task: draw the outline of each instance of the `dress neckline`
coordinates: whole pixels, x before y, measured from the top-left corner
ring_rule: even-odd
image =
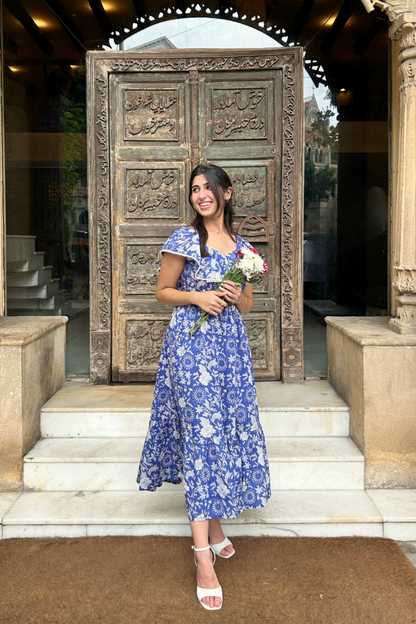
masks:
[[[231,251],[226,254],[224,254],[220,251],[210,246],[206,245],[207,248],[218,253],[219,254],[224,257],[228,257],[229,255],[233,254],[238,250],[239,246],[238,234],[236,234],[236,245],[235,249]],[[188,226],[191,231],[199,236],[197,230],[194,230],[194,228]]]

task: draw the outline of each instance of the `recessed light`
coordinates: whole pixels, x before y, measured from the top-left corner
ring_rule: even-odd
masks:
[[[32,18],[36,25],[40,28],[44,28],[49,26],[51,24],[45,21],[46,20],[36,18]]]
[[[333,15],[327,19],[324,23],[324,26],[332,26],[332,25],[335,21],[336,17],[337,16]]]

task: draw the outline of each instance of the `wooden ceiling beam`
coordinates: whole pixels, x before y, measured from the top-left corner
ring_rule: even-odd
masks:
[[[14,18],[20,22],[23,27],[42,51],[46,54],[50,54],[52,51],[52,45],[42,32],[29,14],[17,0],[3,0],[3,6],[12,14]]]
[[[374,14],[369,25],[367,27],[357,39],[354,46],[354,50],[355,54],[359,55],[365,52],[366,49],[370,43],[378,33],[387,20],[383,17],[377,14]]]
[[[309,17],[313,7],[315,3],[315,0],[304,0],[298,13],[296,17],[292,28],[289,33],[289,40],[295,41],[297,42],[304,28]]]
[[[183,0],[175,0],[176,7],[183,13],[185,13],[187,6],[186,7],[186,2]]]
[[[133,0],[135,11],[137,15],[137,17],[145,17],[146,15],[146,9],[142,0]]]
[[[322,40],[320,49],[323,56],[329,53],[334,43],[341,33],[343,29],[361,0],[345,0],[334,22]]]
[[[43,0],[62,25],[64,30],[69,38],[80,52],[86,51],[86,47],[84,39],[82,35],[67,12],[61,5],[59,0]]]
[[[18,45],[4,30],[3,32],[3,42],[4,46],[10,53],[14,54],[18,54]]]
[[[88,0],[89,4],[97,22],[104,36],[108,41],[110,37],[112,30],[112,25],[104,8],[102,4],[101,0]]]

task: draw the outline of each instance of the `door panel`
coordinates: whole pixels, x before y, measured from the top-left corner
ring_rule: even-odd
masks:
[[[168,235],[187,220],[185,187],[189,171],[190,109],[188,75],[181,73],[165,76],[122,74],[110,81],[110,110],[114,110],[114,119],[121,119],[121,123],[111,124],[112,157],[111,164],[112,196],[112,288],[113,294],[112,381],[137,381],[154,379],[169,318],[168,310],[154,299],[160,248]]]
[[[201,147],[201,158],[219,165],[227,171],[233,185],[236,227],[249,215],[256,215],[264,220],[269,233],[268,240],[254,240],[245,235],[256,247],[269,265],[269,274],[254,286],[255,302],[253,311],[246,318],[256,376],[256,379],[280,379],[280,322],[279,303],[280,295],[278,275],[280,266],[278,241],[280,232],[279,219],[280,212],[276,210],[276,202],[279,198],[276,189],[280,182],[277,172],[279,163],[277,142],[279,135],[278,126],[281,115],[278,101],[280,83],[276,85],[276,72],[258,71],[254,72],[226,72],[220,76],[211,72],[201,77],[199,93],[201,110],[206,111],[206,116],[200,116]],[[272,309],[264,316],[264,308]]]

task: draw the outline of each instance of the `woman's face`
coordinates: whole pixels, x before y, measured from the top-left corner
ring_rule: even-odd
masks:
[[[211,218],[215,214],[218,207],[218,202],[212,189],[206,177],[202,173],[193,179],[191,190],[191,201],[194,208],[199,214],[205,218]],[[227,201],[231,196],[231,189],[228,189],[224,194],[224,201]],[[217,213],[216,218],[222,215],[223,209]]]

